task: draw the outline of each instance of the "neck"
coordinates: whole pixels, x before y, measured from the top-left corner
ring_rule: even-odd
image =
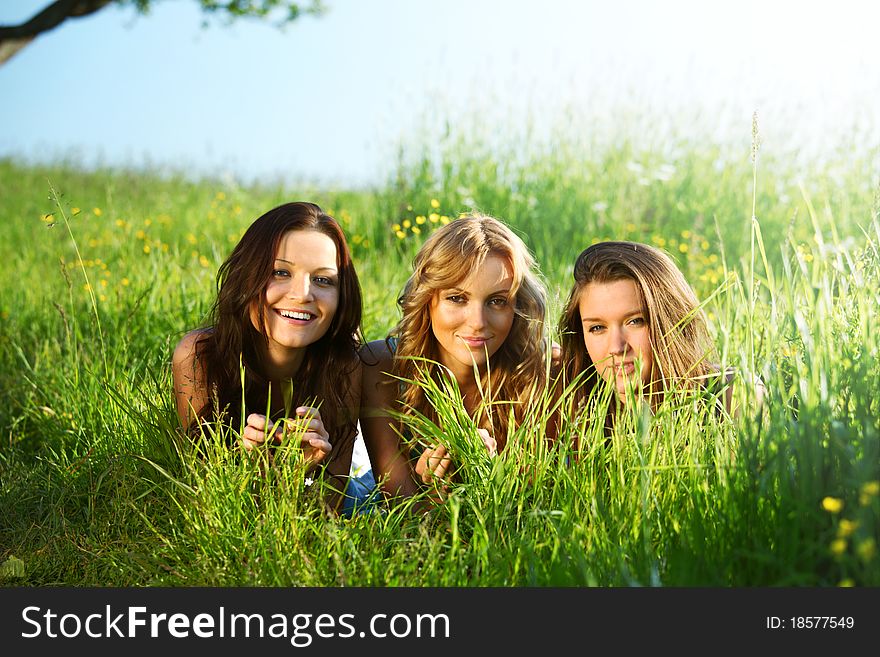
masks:
[[[305,348],[282,350],[273,351],[273,350],[263,348],[260,354],[265,377],[272,381],[278,382],[282,380],[291,378],[299,371],[305,356]]]

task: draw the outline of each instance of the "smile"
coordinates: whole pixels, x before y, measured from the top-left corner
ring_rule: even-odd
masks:
[[[313,319],[315,315],[306,311],[297,311],[276,309],[275,312],[285,319],[301,321],[309,321]]]

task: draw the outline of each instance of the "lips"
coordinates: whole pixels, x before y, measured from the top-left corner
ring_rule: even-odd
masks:
[[[483,348],[488,343],[490,339],[489,337],[465,336],[458,336],[468,347],[473,348]]]

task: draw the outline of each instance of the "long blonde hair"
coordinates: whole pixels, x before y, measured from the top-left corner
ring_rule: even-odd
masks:
[[[580,294],[588,284],[632,280],[636,284],[648,324],[655,370],[652,375],[661,392],[669,389],[673,382],[680,388],[691,388],[696,385],[705,385],[707,378],[718,369],[713,363],[715,352],[697,296],[671,258],[660,250],[645,244],[629,242],[600,242],[585,249],[577,258],[573,273],[574,283],[560,321],[562,347],[566,380],[571,381],[583,372],[587,372],[587,377],[575,396],[575,403],[581,404],[597,386],[598,374],[586,349],[579,307]],[[652,405],[663,395],[652,395]]]
[[[517,426],[521,421],[529,402],[545,382],[545,356],[547,345],[545,331],[546,292],[537,274],[536,263],[523,242],[512,230],[495,218],[478,213],[473,213],[454,220],[431,235],[419,251],[413,262],[413,271],[398,302],[404,314],[390,335],[397,340],[392,375],[415,382],[425,375],[439,376],[440,366],[415,359],[420,358],[439,363],[439,349],[431,328],[430,303],[439,290],[454,287],[472,272],[477,271],[489,255],[502,257],[511,265],[514,280],[510,295],[515,314],[510,332],[481,375],[481,388],[490,399],[484,399],[474,419],[477,424],[493,433],[501,450],[506,442],[511,408]],[[420,385],[407,385],[399,396],[401,413],[419,413],[436,420],[436,415]]]

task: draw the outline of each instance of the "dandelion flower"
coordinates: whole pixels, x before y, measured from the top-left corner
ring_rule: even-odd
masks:
[[[870,502],[871,498],[880,495],[880,481],[872,481],[863,484],[860,490],[860,504],[863,506],[867,506]]]
[[[400,230],[399,230],[395,232],[395,233],[398,238],[399,239],[403,239],[406,237],[406,233],[404,231]]]
[[[831,542],[830,549],[831,553],[836,556],[840,556],[846,551],[847,547],[847,541],[843,539],[837,539]]]
[[[202,267],[207,268],[211,265],[208,259],[205,255],[200,255],[199,260],[199,262]]]
[[[186,237],[186,238],[189,243],[190,244],[195,245],[198,241],[196,236],[192,233],[188,233]]]
[[[839,513],[844,508],[844,503],[841,499],[828,496],[822,500],[821,505],[824,510],[829,512],[835,514]]]
[[[867,538],[859,543],[856,548],[856,552],[861,559],[866,562],[870,561],[876,555],[876,542],[874,538]]]
[[[416,223],[420,225],[425,223],[426,222],[426,218],[424,216],[420,215],[416,217]]]
[[[123,277],[120,282],[124,286],[129,286],[130,282],[130,281],[127,277]]]
[[[94,215],[94,216],[98,217],[102,216],[103,213],[100,207],[94,207],[92,211]]]
[[[392,227],[392,231],[396,233],[397,232],[401,230],[401,228],[400,224],[395,223]]]
[[[149,254],[151,250],[151,248],[148,244],[144,244],[143,249],[143,251],[145,254]]]
[[[432,208],[437,209],[441,206],[439,200],[435,199],[431,199],[430,204]]]
[[[402,226],[405,230],[406,229],[410,228],[412,224],[410,220],[408,219],[407,219],[403,221]]]
[[[838,537],[843,538],[851,536],[859,526],[859,522],[846,519],[841,519],[839,524],[837,533]]]
[[[421,233],[421,229],[417,226],[413,226],[412,229],[411,229],[414,234],[419,234]]]

